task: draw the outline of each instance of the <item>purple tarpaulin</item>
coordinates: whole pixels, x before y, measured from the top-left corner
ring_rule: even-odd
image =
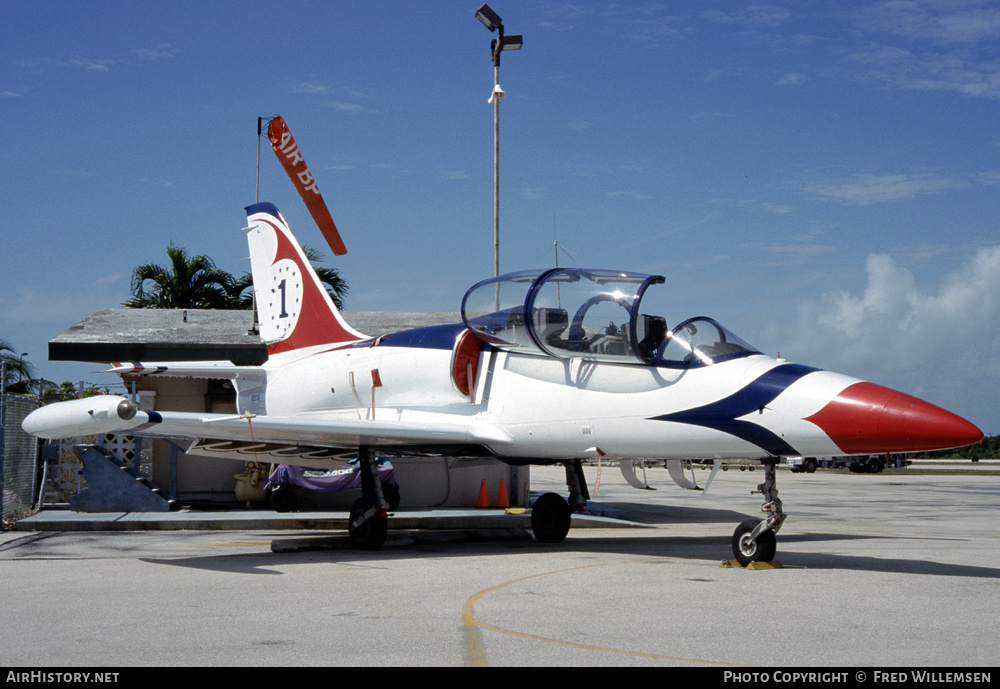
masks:
[[[288,465],[279,465],[274,468],[269,476],[265,490],[270,490],[280,486],[289,486],[303,488],[325,493],[361,488],[360,462],[355,458],[338,469],[328,470],[320,470]],[[392,465],[388,460],[377,458],[377,474],[383,485],[397,486]]]

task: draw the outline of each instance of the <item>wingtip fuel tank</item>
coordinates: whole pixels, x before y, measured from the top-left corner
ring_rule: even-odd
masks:
[[[41,407],[29,414],[22,423],[22,427],[25,432],[37,437],[46,438],[63,438],[107,433],[119,430],[136,416],[138,409],[135,403],[123,397],[108,395],[100,395]]]

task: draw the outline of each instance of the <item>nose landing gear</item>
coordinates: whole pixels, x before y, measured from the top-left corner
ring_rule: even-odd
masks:
[[[754,562],[769,562],[774,559],[776,552],[776,536],[787,515],[784,514],[776,485],[776,460],[770,459],[763,462],[765,475],[764,480],[753,493],[762,494],[765,501],[761,509],[766,515],[763,520],[752,519],[742,522],[735,531],[732,538],[732,547],[735,558],[744,567]]]

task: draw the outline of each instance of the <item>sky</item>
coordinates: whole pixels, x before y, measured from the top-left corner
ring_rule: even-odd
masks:
[[[958,412],[992,435],[1000,429],[1000,3],[971,0],[560,3],[493,0],[507,34],[523,34],[523,49],[503,53],[500,74],[500,272],[553,266],[556,241],[561,265],[662,274],[671,325],[694,315],[710,315],[768,354],[885,384]],[[365,2],[56,2],[7,4],[0,30],[0,238],[0,335],[46,379],[112,385],[117,380],[93,364],[48,361],[47,342],[98,308],[116,308],[129,297],[131,269],[146,262],[166,264],[171,242],[238,275],[248,271],[244,208],[256,200],[275,202],[302,243],[325,250],[324,240],[266,142],[257,138],[257,119],[281,114],[296,138],[349,251],[325,260],[348,281],[347,310],[458,311],[465,289],[493,274],[493,131],[491,33],[474,17],[479,1]]]

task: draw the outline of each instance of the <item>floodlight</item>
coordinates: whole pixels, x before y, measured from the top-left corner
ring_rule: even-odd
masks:
[[[483,4],[476,12],[476,17],[492,32],[502,25],[502,20],[487,4]]]
[[[523,44],[523,37],[519,33],[514,35],[505,35],[502,39],[502,50],[517,50],[521,48]]]

